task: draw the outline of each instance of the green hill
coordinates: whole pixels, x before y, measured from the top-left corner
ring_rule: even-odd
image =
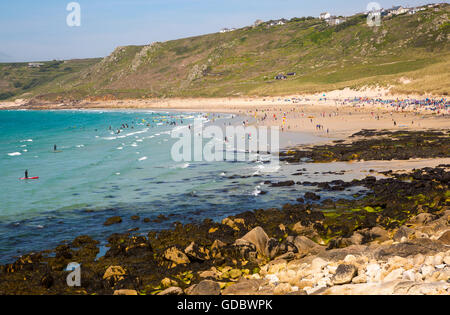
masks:
[[[338,89],[346,87],[379,86],[393,85],[396,92],[447,94],[450,80],[449,19],[450,5],[442,4],[438,9],[431,8],[417,13],[384,18],[381,27],[375,28],[367,26],[365,15],[357,15],[347,18],[346,22],[337,26],[330,26],[324,21],[313,18],[294,18],[284,25],[270,26],[268,21],[256,27],[248,27],[225,33],[218,33],[152,44],[147,46],[129,46],[117,48],[111,55],[99,61],[91,60],[65,74],[59,73],[52,78],[48,76],[26,89],[19,87],[12,91],[17,98],[21,91],[44,98],[78,98],[109,95],[119,98],[150,97],[201,96],[208,97],[250,95],[277,95]],[[2,83],[21,79],[21,75],[4,76],[4,63],[1,67],[0,88]],[[274,80],[275,75],[296,72],[285,80]]]

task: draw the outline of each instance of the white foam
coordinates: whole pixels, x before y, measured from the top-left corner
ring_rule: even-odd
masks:
[[[138,161],[142,161],[147,160],[147,157],[143,157],[138,160]]]
[[[261,194],[260,186],[256,186],[252,194],[254,196],[259,196],[257,195]]]
[[[261,164],[256,167],[257,171],[257,172],[268,173],[273,173],[278,172],[279,168],[280,170],[280,166],[279,164],[275,164],[269,163],[271,164]]]
[[[21,142],[31,142],[34,140],[32,139],[26,139],[24,140],[19,141]]]
[[[122,147],[118,147],[117,150],[122,150],[124,148]]]
[[[15,152],[11,153],[8,153],[9,156],[19,156],[22,154],[19,152]]]

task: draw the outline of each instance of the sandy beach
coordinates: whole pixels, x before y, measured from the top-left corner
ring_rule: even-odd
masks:
[[[6,103],[0,103],[0,109],[146,109],[222,113],[232,113],[252,117],[257,125],[274,126],[279,126],[282,132],[305,132],[320,136],[331,138],[344,138],[363,129],[414,130],[431,129],[446,129],[450,127],[449,118],[450,111],[446,102],[437,109],[430,106],[423,106],[411,105],[412,100],[427,100],[425,96],[399,95],[389,95],[389,90],[380,88],[357,91],[347,89],[312,95],[291,95],[280,97],[205,98],[138,99],[122,100],[99,100],[89,99],[77,102],[53,103],[46,102],[30,105],[22,100]],[[440,96],[433,99],[446,100]],[[398,106],[393,104],[393,100],[398,101]]]

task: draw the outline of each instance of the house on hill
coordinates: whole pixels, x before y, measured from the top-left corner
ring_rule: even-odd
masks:
[[[44,65],[43,63],[31,62],[29,64],[28,62],[28,67],[31,68],[39,68]]]
[[[325,13],[321,13],[319,17],[320,19],[325,20],[329,19],[331,18],[331,14],[328,12],[323,12]]]
[[[225,28],[221,30],[220,33],[224,33],[231,32],[237,30],[235,28],[227,29],[229,28]]]
[[[408,14],[413,15],[421,11],[423,11],[426,9],[423,7],[415,7],[417,8],[413,8],[409,9],[409,10]]]
[[[256,27],[264,23],[262,20],[259,19],[255,21],[253,25],[255,27]]]
[[[288,20],[283,19],[279,19],[281,20],[270,21],[269,26],[285,25],[287,21]]]
[[[331,26],[335,26],[340,24],[346,21],[345,19],[336,17],[332,17],[326,20],[329,25]]]
[[[399,15],[407,13],[410,10],[401,6],[395,6],[389,10],[389,14],[390,13],[393,15]]]

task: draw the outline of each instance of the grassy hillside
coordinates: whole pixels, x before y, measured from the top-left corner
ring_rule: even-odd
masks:
[[[438,10],[430,9],[415,14],[384,18],[380,28],[367,27],[365,15],[351,16],[343,25],[329,26],[322,20],[311,18],[293,19],[284,25],[270,27],[267,23],[226,33],[218,33],[148,45],[119,47],[111,55],[92,65],[85,64],[67,74],[45,79],[43,84],[38,84],[28,91],[45,98],[80,98],[88,96],[141,97],[205,96],[274,95],[328,90],[350,87],[356,88],[369,85],[394,85],[397,92],[429,92],[439,94],[448,94],[450,74],[449,5],[442,5]],[[274,75],[296,71],[296,75],[281,81],[274,80]],[[2,86],[3,74],[0,78],[0,90]]]
[[[77,73],[97,63],[102,59],[89,59],[62,61],[55,61],[41,62],[43,65],[38,68],[30,67],[29,68],[28,63],[0,63],[0,100],[11,98],[24,97],[30,96],[36,94],[35,90],[51,82],[51,86],[58,84],[58,79],[67,75]]]

